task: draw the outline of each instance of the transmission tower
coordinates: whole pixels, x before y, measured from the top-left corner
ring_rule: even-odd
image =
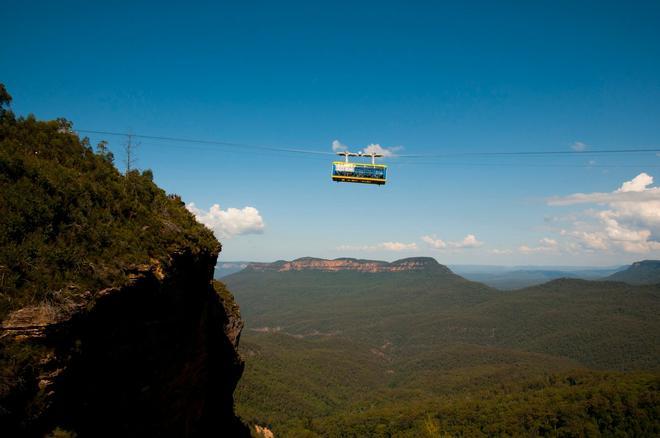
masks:
[[[137,161],[136,154],[138,148],[140,143],[135,141],[132,133],[127,134],[127,138],[124,149],[125,153],[125,158],[124,162],[126,167],[126,174],[128,174],[134,166]]]

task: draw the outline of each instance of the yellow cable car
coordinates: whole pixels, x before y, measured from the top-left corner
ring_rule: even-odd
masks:
[[[337,155],[341,155],[345,157],[345,161],[336,161],[332,163],[332,180],[338,182],[346,182],[372,184],[383,185],[386,183],[387,167],[386,165],[375,164],[375,158],[383,156],[378,154],[351,153],[347,151],[337,153]],[[365,163],[348,162],[348,156],[366,156],[371,157],[371,164]]]

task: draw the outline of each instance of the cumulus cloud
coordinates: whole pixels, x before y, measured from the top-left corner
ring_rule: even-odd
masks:
[[[332,148],[333,152],[338,152],[345,151],[349,148],[347,146],[342,143],[338,140],[334,140],[332,143]]]
[[[607,251],[617,249],[632,253],[646,253],[656,250],[660,250],[660,187],[652,187],[653,177],[645,173],[641,173],[629,181],[625,181],[616,191],[603,193],[578,193],[563,197],[556,197],[546,200],[550,206],[562,206],[580,204],[596,204],[601,206],[601,210],[590,210],[582,213],[592,221],[575,222],[571,228],[562,230],[561,234],[572,238],[581,244],[585,249]]]
[[[550,247],[555,247],[559,244],[558,243],[556,240],[549,238],[545,237],[540,240],[540,243],[545,246]]]
[[[424,235],[421,239],[432,247],[438,249],[443,249],[447,247],[447,243],[440,239],[437,239],[434,234],[434,236]]]
[[[588,146],[584,143],[580,141],[576,141],[571,145],[571,149],[577,152],[581,152],[586,150]]]
[[[534,246],[521,245],[518,249],[521,253],[525,254],[544,253],[554,252],[558,252],[559,248],[559,243],[555,240],[547,237],[543,237],[545,238],[540,239],[538,245]]]
[[[421,237],[421,240],[428,244],[431,247],[437,249],[455,249],[474,248],[482,246],[483,242],[479,241],[474,234],[468,234],[460,241],[450,242],[446,242],[438,238],[434,235],[426,235]]]
[[[396,157],[396,152],[402,149],[401,147],[388,147],[390,148],[383,147],[379,144],[370,144],[364,149],[363,149],[362,153],[367,154],[371,154],[373,153],[382,155],[385,157]]]
[[[561,235],[566,236],[571,236],[580,243],[582,247],[588,250],[608,250],[608,245],[606,236],[601,233],[596,232],[592,232],[580,230],[561,230]]]
[[[624,182],[620,188],[612,192],[607,192],[603,193],[599,192],[584,194],[586,193],[577,193],[563,197],[552,197],[547,200],[548,205],[557,206],[591,203],[599,204],[624,203],[642,204],[652,201],[660,201],[660,187],[649,187],[653,182],[653,177],[645,173],[642,173],[629,181]]]
[[[262,234],[265,227],[263,219],[257,209],[253,207],[247,206],[241,209],[235,208],[229,208],[222,210],[219,204],[212,205],[208,211],[196,207],[194,203],[190,203],[185,206],[196,218],[199,222],[211,229],[218,238],[230,238],[237,235],[254,234]]]
[[[417,250],[418,248],[416,243],[387,242],[384,242],[373,245],[365,245],[361,246],[347,245],[342,245],[336,248],[341,251],[376,251],[380,250],[391,251],[400,251]]]
[[[396,152],[404,148],[399,146],[389,147],[384,147],[379,144],[372,143],[374,144],[370,144],[362,150],[359,150],[355,153],[371,154],[373,153],[381,155],[385,157],[396,157]],[[334,140],[332,143],[332,148],[333,152],[341,152],[349,150],[349,147],[338,140]]]
[[[458,248],[475,248],[483,245],[483,242],[477,240],[476,236],[472,234],[468,234],[462,241],[458,242],[450,243],[453,247]]]
[[[653,177],[645,173],[641,173],[630,181],[624,182],[620,188],[616,192],[622,193],[625,192],[642,192],[646,191],[648,187],[653,183]],[[660,190],[660,188],[656,188],[655,191]],[[649,189],[653,191],[653,188]]]

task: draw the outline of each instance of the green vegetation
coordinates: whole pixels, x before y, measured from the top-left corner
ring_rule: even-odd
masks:
[[[238,304],[237,304],[233,295],[226,287],[225,284],[217,280],[213,280],[213,287],[215,291],[218,295],[227,315],[231,319],[240,319],[240,308]]]
[[[434,400],[429,399],[372,408],[365,407],[361,413],[359,407],[353,407],[351,413],[311,421],[305,424],[314,435],[331,436],[405,436],[410,437],[469,436],[656,436],[660,431],[660,395],[660,379],[653,376],[578,372],[548,375],[541,378],[506,382],[477,390],[454,394]],[[285,433],[281,436],[298,436],[298,432],[291,434]]]
[[[660,284],[660,260],[645,260],[634,263],[629,267],[623,271],[617,272],[607,277],[607,280],[614,281],[620,281],[632,284]]]
[[[351,341],[377,347],[389,342],[392,350],[405,359],[456,343],[510,349],[563,357],[586,366],[624,371],[638,369],[658,369],[660,354],[660,319],[660,286],[635,286],[621,283],[563,279],[517,291],[501,292],[478,283],[470,282],[456,275],[430,271],[426,272],[377,273],[301,271],[297,272],[281,272],[245,270],[222,279],[238,300],[248,328],[281,326],[289,333],[295,334],[339,332]]]
[[[103,141],[94,152],[86,139],[79,139],[66,120],[38,121],[34,116],[18,117],[9,109],[10,96],[0,84],[0,322],[0,436],[47,436],[58,437],[93,436],[96,430],[104,437],[117,431],[163,430],[171,425],[205,436],[204,430],[221,426],[242,430],[231,411],[231,392],[242,367],[228,338],[237,335],[241,322],[229,319],[239,313],[233,298],[220,282],[213,285],[228,315],[208,293],[211,269],[220,246],[210,230],[197,222],[178,196],[169,196],[154,184],[151,170],[120,173],[113,164],[114,158]],[[117,293],[100,294],[103,288],[123,286],[145,270],[151,270],[155,276]],[[168,420],[156,413],[177,410]],[[100,306],[97,297],[106,297]],[[227,334],[219,332],[224,324]]]
[[[660,425],[657,406],[660,362],[660,287],[564,279],[513,292],[501,292],[435,268],[420,272],[375,273],[306,271],[281,272],[248,270],[222,278],[239,301],[246,326],[240,342],[247,366],[236,393],[237,411],[245,420],[270,427],[277,436],[495,436],[500,435],[591,436],[606,435],[655,436]]]
[[[208,229],[197,223],[177,196],[169,196],[152,182],[152,172],[132,170],[123,176],[113,165],[113,157],[104,143],[99,144],[95,154],[87,139],[81,139],[71,131],[71,122],[61,119],[53,121],[37,121],[34,116],[16,117],[9,109],[11,97],[0,84],[0,321],[12,310],[31,304],[59,301],[69,291],[97,290],[110,285],[122,284],[130,270],[138,265],[160,263],[166,266],[170,256],[183,248],[193,251],[218,251],[219,244]]]

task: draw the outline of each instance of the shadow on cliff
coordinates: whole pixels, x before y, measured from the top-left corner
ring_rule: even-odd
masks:
[[[236,350],[242,324],[210,282],[215,255],[178,255],[165,276],[158,276],[153,270],[136,275],[130,285],[99,291],[86,308],[64,322],[46,327],[41,337],[19,342],[39,342],[50,352],[41,359],[32,392],[25,394],[23,406],[13,406],[13,431],[20,435],[43,436],[57,429],[79,436],[157,436],[188,437],[249,436],[249,431],[233,413],[233,392],[243,370],[243,363]]]

